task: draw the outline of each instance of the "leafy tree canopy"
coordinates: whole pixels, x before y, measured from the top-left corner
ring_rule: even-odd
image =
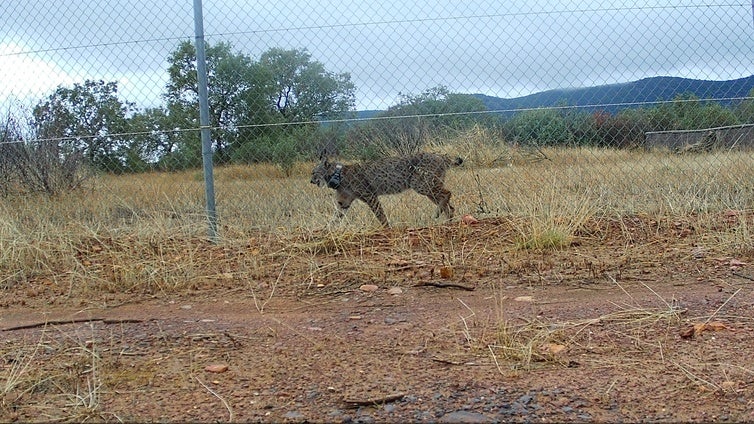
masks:
[[[262,54],[259,61],[255,61],[245,54],[234,52],[229,42],[207,46],[208,95],[211,125],[219,129],[213,135],[216,154],[220,162],[244,156],[227,150],[238,149],[260,137],[267,137],[279,130],[274,127],[260,127],[266,124],[295,123],[310,122],[318,119],[339,117],[353,109],[355,104],[355,88],[348,73],[336,74],[326,71],[323,64],[313,60],[307,50],[289,50],[273,48]],[[198,97],[195,50],[191,42],[187,41],[180,44],[168,59],[170,81],[165,95],[168,105],[169,114],[182,122],[180,127],[196,127],[198,116]]]
[[[125,135],[129,129],[128,119],[135,109],[135,104],[123,101],[118,97],[117,82],[109,82],[88,80],[81,84],[74,84],[72,88],[60,87],[45,100],[41,101],[33,110],[34,125],[39,139],[57,139],[63,152],[82,152],[91,164],[103,170],[119,172],[126,165],[123,160],[123,152],[127,150],[129,142]]]

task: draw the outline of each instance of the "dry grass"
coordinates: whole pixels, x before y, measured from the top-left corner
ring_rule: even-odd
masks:
[[[222,284],[227,293],[244,291],[261,314],[281,291],[322,289],[318,293],[326,295],[368,282],[391,284],[442,279],[442,269],[453,271],[460,278],[488,283],[492,274],[517,275],[530,283],[541,270],[557,278],[558,266],[547,260],[585,237],[599,238],[606,229],[597,223],[611,222],[631,240],[634,230],[621,219],[638,215],[655,225],[639,231],[677,231],[679,237],[687,237],[685,223],[693,218],[694,249],[708,257],[754,251],[753,229],[754,170],[749,165],[754,158],[752,152],[719,152],[682,156],[661,152],[590,149],[547,149],[537,152],[519,147],[487,145],[473,149],[475,134],[457,144],[432,146],[433,150],[454,154],[470,153],[464,168],[450,170],[447,180],[458,216],[452,224],[442,225],[433,217],[434,207],[426,198],[411,192],[382,199],[387,215],[396,228],[383,231],[366,205],[355,203],[342,223],[331,223],[334,208],[332,191],[320,189],[309,183],[309,172],[314,163],[297,165],[289,178],[274,166],[234,166],[217,169],[215,176],[221,239],[217,245],[208,241],[201,174],[197,171],[97,177],[89,188],[54,198],[35,196],[0,199],[0,289],[33,297],[82,299],[82,306],[96,302],[115,303],[141,297],[171,297]],[[677,323],[680,312],[671,301],[661,300],[660,308],[638,304],[616,304],[613,312],[570,322],[550,322],[535,317],[526,322],[515,321],[504,308],[503,288],[493,286],[495,306],[491,325],[473,326],[480,317],[471,308],[460,318],[466,346],[489,355],[500,369],[527,369],[543,363],[562,363],[571,352],[606,348],[591,346],[588,334],[596,326],[639,349],[658,349],[642,336],[646,330]],[[101,346],[83,340],[55,340],[46,335],[39,342],[29,341],[20,349],[0,351],[8,366],[0,369],[0,394],[7,417],[28,392],[42,390],[56,394],[57,403],[39,413],[51,420],[95,420],[104,417],[101,395],[139,376],[135,370],[100,356]],[[621,269],[623,259],[634,252],[628,240],[608,265],[595,260],[579,278],[606,278],[604,268]],[[690,380],[709,381],[716,391],[723,385],[681,360],[667,359]],[[456,219],[466,213],[496,222],[489,226],[463,226]],[[41,361],[68,364],[54,375],[44,374],[35,366]],[[541,260],[533,265],[521,257],[541,251]],[[565,357],[557,354],[558,345],[566,349]],[[223,399],[198,380],[211,395]]]
[[[496,143],[481,129],[458,140],[455,144],[436,144],[429,149],[469,157],[464,167],[449,171],[447,185],[452,191],[457,216],[469,213],[479,218],[503,217],[516,227],[515,245],[527,249],[567,248],[583,229],[584,223],[593,218],[642,215],[670,221],[696,215],[708,250],[753,250],[750,218],[754,193],[754,169],[748,165],[754,160],[754,152],[718,152],[682,156],[661,152],[598,149],[545,149],[537,152],[537,160],[532,160],[531,149]],[[207,271],[197,256],[208,249],[202,174],[197,171],[99,176],[85,189],[53,198],[38,196],[0,199],[0,287],[11,287],[33,280],[48,280],[73,292],[111,292],[170,293],[193,288],[200,282],[234,270]],[[274,165],[232,166],[216,169],[215,176],[221,245],[241,244],[257,236],[285,244],[292,239],[304,244],[300,251],[309,256],[346,251],[343,247],[364,243],[371,232],[381,231],[369,208],[356,201],[344,220],[336,224],[331,221],[335,208],[332,191],[309,184],[309,172],[314,163],[296,164],[289,178]],[[430,227],[438,224],[430,201],[414,192],[381,198],[389,219],[398,229]],[[250,276],[264,271],[256,259],[244,264]],[[732,225],[720,226],[720,215],[725,214]],[[271,254],[270,263],[281,259]]]
[[[25,403],[25,398],[40,393],[49,394],[50,403],[31,406],[39,419],[47,421],[78,422],[103,421],[100,399],[103,383],[101,372],[102,361],[98,352],[100,347],[93,342],[93,338],[65,335],[57,338],[56,330],[44,328],[37,343],[30,343],[17,350],[10,361],[13,365],[5,376],[5,382],[0,393],[0,416],[13,417],[17,408]],[[7,357],[6,352],[0,350],[0,357]],[[3,348],[13,347],[9,345]]]
[[[608,346],[594,346],[590,340],[593,333],[611,334],[620,339],[630,340],[633,347],[646,346],[656,347],[657,338],[645,336],[647,329],[654,327],[676,328],[681,320],[681,315],[685,313],[675,302],[666,300],[657,295],[651,287],[645,285],[646,289],[658,297],[660,306],[646,306],[635,300],[631,294],[622,289],[629,303],[614,304],[614,311],[591,318],[581,318],[571,321],[551,321],[538,316],[529,320],[522,320],[519,316],[515,323],[505,307],[508,300],[501,288],[493,288],[495,332],[485,337],[477,338],[478,343],[485,346],[481,350],[488,351],[500,372],[506,376],[505,367],[515,370],[520,369],[529,370],[542,364],[557,363],[566,366],[578,352],[592,352],[609,348]],[[664,342],[667,337],[675,337],[665,332],[660,342]],[[618,352],[614,357],[623,358],[626,352]],[[521,300],[527,302],[535,299]]]

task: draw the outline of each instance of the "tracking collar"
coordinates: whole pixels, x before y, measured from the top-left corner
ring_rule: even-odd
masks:
[[[343,166],[342,164],[336,164],[335,168],[335,172],[329,178],[327,183],[330,188],[334,189],[338,189],[340,187],[341,181],[341,177],[342,179],[341,173]]]

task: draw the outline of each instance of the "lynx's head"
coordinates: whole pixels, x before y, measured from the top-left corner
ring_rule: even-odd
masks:
[[[336,190],[340,185],[341,173],[342,165],[329,162],[325,156],[320,156],[320,163],[316,165],[312,171],[312,176],[310,182],[319,186],[319,187],[323,187],[327,186]]]

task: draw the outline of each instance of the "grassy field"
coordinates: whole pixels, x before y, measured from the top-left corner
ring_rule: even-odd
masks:
[[[687,155],[659,152],[598,149],[548,149],[533,152],[515,148],[475,149],[460,143],[451,148],[434,148],[467,158],[463,167],[449,170],[447,185],[452,191],[457,217],[470,213],[477,218],[503,217],[517,221],[519,248],[547,248],[567,244],[583,223],[592,218],[641,215],[671,220],[690,216],[708,216],[709,241],[724,249],[751,249],[750,229],[745,224],[735,231],[717,232],[715,222],[720,213],[751,210],[754,205],[754,153],[737,151]],[[122,249],[117,268],[125,274],[115,280],[128,285],[143,281],[189,281],[196,272],[191,253],[180,255],[186,263],[160,267],[160,255],[174,248],[183,252],[176,241],[207,238],[202,174],[198,171],[181,172],[98,176],[80,190],[52,198],[41,196],[9,197],[0,201],[0,287],[20,283],[31,278],[78,278],[85,282],[94,277],[77,253],[93,243],[120,244],[140,248]],[[332,190],[318,188],[308,182],[312,163],[300,163],[287,177],[273,165],[232,166],[215,169],[215,179],[221,243],[232,243],[262,234],[272,240],[327,230],[341,235],[378,230],[378,223],[364,203],[356,202],[342,223],[330,222],[335,208]],[[397,229],[432,226],[441,222],[434,219],[434,205],[414,192],[382,197],[387,216]],[[161,253],[147,260],[141,252],[158,249]]]
[[[340,392],[328,388],[364,381],[363,369],[391,369],[441,385],[424,395],[428,400],[448,382],[488,379],[488,386],[518,384],[525,388],[578,383],[573,396],[610,399],[613,386],[621,386],[626,408],[643,408],[645,395],[662,376],[661,386],[685,386],[662,395],[670,405],[684,394],[683,407],[695,418],[702,387],[720,401],[706,406],[712,412],[731,399],[716,395],[740,387],[734,396],[750,400],[752,370],[747,362],[751,325],[749,292],[738,288],[751,280],[748,268],[754,254],[754,153],[718,152],[690,155],[628,150],[481,148],[457,145],[432,149],[466,158],[464,166],[449,171],[447,181],[458,215],[450,222],[435,220],[432,202],[412,192],[382,198],[392,229],[383,230],[366,205],[356,202],[341,223],[330,222],[334,211],[333,192],[308,183],[312,163],[299,163],[288,176],[272,165],[221,167],[215,173],[220,238],[214,244],[208,237],[202,176],[198,171],[97,176],[81,190],[56,197],[34,196],[0,198],[0,306],[5,326],[20,314],[39,328],[11,330],[0,354],[0,418],[9,421],[42,417],[54,421],[200,421],[193,408],[213,396],[223,402],[219,409],[200,408],[202,422],[235,417],[251,421],[258,409],[280,422],[292,402],[287,394],[281,406],[259,407],[248,401],[271,386],[291,393],[292,380],[264,380],[266,369],[291,369],[275,375],[315,380],[325,370],[336,370],[340,383],[328,382],[315,407],[320,411],[323,398],[338,406]],[[205,361],[228,357],[234,365],[230,375],[246,376],[230,401],[215,392],[233,387],[221,377],[206,386]],[[131,309],[130,323],[116,317],[95,327],[93,322],[46,321],[58,309],[105,313],[120,308]],[[475,362],[486,359],[495,367],[463,367],[451,355],[444,363],[407,351],[423,337],[427,351],[472,355]],[[693,324],[737,328],[694,344],[677,335],[677,328]],[[559,354],[563,348],[582,365],[573,369]],[[462,223],[464,213],[483,221],[477,226]],[[603,391],[584,395],[582,381]],[[366,292],[364,285],[381,286],[377,293]],[[339,353],[344,355],[332,364],[321,363]],[[348,336],[362,322],[367,330]],[[618,413],[623,407],[592,410]],[[547,366],[546,372],[520,372]],[[401,289],[402,295],[388,294],[387,289]],[[333,339],[317,339],[331,330]],[[230,320],[238,333],[227,333]]]

